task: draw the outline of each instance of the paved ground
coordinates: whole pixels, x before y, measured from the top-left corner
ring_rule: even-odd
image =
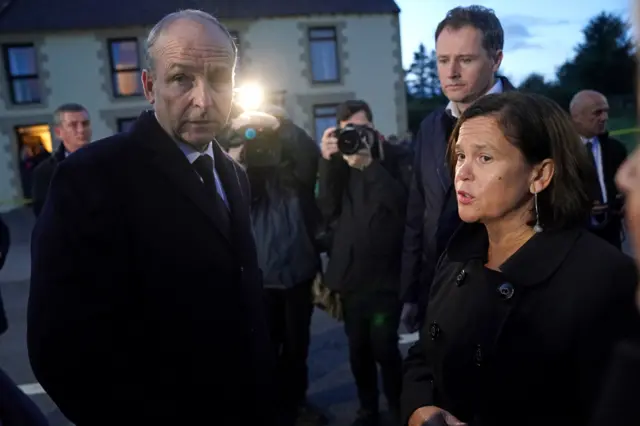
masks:
[[[28,364],[25,339],[26,333],[25,315],[29,286],[29,239],[34,216],[24,210],[3,215],[4,219],[12,229],[12,246],[5,266],[0,272],[0,286],[10,324],[9,331],[0,338],[0,366],[20,385],[34,384],[35,380]],[[314,314],[312,329],[312,336],[309,360],[310,378],[309,395],[312,403],[326,411],[331,420],[331,425],[340,426],[349,425],[357,408],[355,388],[349,368],[346,341],[342,326],[320,311]],[[23,387],[27,393],[33,393],[32,398],[49,417],[52,426],[65,426],[70,425],[46,394],[39,393],[38,384]],[[402,350],[406,349],[408,345],[402,344]]]

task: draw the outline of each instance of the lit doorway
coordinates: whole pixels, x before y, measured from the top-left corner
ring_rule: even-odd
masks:
[[[16,126],[15,129],[18,146],[18,150],[19,168],[23,193],[24,198],[31,199],[32,178],[33,171],[39,164],[50,156],[52,151],[52,140],[50,126],[47,124],[33,124],[35,125]]]

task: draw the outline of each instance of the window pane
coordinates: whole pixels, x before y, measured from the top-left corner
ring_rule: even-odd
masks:
[[[122,119],[118,121],[118,131],[121,132],[128,132],[131,128],[135,122],[136,120],[135,118],[132,118],[128,119]]]
[[[336,126],[336,116],[331,117],[323,116],[321,117],[315,117],[315,137],[318,144],[321,142],[322,138],[324,132],[327,128]]]
[[[140,71],[121,71],[113,73],[113,81],[114,93],[119,96],[128,96],[141,95],[143,92],[142,88],[141,75]]]
[[[336,116],[337,114],[337,107],[333,106],[319,106],[314,108],[314,116]]]
[[[339,77],[338,67],[336,53],[336,45],[335,41],[315,41],[311,43],[310,48],[313,81],[337,81]]]
[[[36,78],[31,78],[27,79],[21,79],[13,80],[12,82],[14,97],[14,103],[18,104],[33,103],[37,103],[41,102],[39,80]]]
[[[8,54],[9,68],[11,76],[16,76],[37,75],[37,70],[35,48],[31,46],[27,47],[13,47],[8,49]]]
[[[336,35],[335,33],[335,29],[311,29],[309,33],[310,38],[315,39],[321,38],[325,38],[334,39]]]
[[[133,40],[129,41],[111,42],[111,54],[114,70],[120,70],[135,69],[139,68],[139,61],[137,47],[137,41]]]

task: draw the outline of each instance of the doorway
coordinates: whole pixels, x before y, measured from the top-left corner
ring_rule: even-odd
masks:
[[[50,156],[52,151],[52,139],[50,126],[47,124],[35,124],[31,125],[16,126],[15,130],[18,146],[18,151],[19,167],[22,189],[24,198],[29,199],[31,198],[32,181],[33,171],[39,164]]]

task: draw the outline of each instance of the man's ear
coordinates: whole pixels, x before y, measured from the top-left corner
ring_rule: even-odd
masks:
[[[501,50],[497,50],[494,56],[494,63],[492,71],[493,71],[493,75],[497,73],[501,65],[503,58],[503,51]]]
[[[57,125],[53,127],[54,133],[54,134],[58,140],[62,140],[62,134],[60,126],[57,126]]]
[[[530,187],[531,193],[539,193],[546,189],[551,182],[555,172],[555,165],[552,159],[545,159],[540,163],[535,166],[532,171],[532,181]]]
[[[151,104],[155,104],[154,86],[154,82],[152,73],[148,69],[143,69],[141,77],[143,88],[144,94],[146,98]]]

